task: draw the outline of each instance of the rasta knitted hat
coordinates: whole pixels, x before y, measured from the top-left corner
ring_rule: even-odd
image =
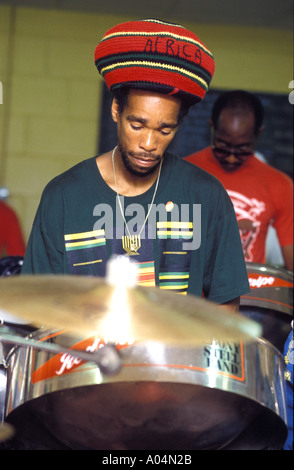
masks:
[[[120,24],[112,28],[105,34],[95,50],[95,63],[98,70],[104,79],[110,91],[115,91],[118,87],[127,86],[148,89],[163,93],[182,96],[191,104],[198,102],[205,96],[214,72],[215,64],[212,54],[204,45],[194,33],[181,26],[154,19],[132,21]]]

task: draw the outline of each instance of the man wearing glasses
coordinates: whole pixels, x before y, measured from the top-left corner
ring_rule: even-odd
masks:
[[[226,189],[233,203],[238,222],[244,255],[246,261],[264,264],[266,259],[266,237],[271,224],[276,230],[286,269],[293,271],[293,182],[287,175],[259,160],[254,154],[254,148],[259,135],[263,129],[263,107],[258,98],[250,93],[238,90],[224,93],[217,99],[213,107],[210,121],[211,133],[211,146],[184,158],[210,173],[220,180]]]

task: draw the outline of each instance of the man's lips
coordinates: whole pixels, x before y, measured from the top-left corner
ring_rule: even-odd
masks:
[[[239,168],[240,168],[241,165],[239,163],[237,164],[222,163],[223,168],[227,170],[228,171],[233,171]]]
[[[139,156],[131,155],[131,159],[132,157],[138,165],[143,166],[151,166],[158,162],[160,160],[157,158],[148,158]]]

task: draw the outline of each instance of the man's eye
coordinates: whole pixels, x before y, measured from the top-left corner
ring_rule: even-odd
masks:
[[[137,130],[143,129],[142,128],[142,126],[133,124],[131,124],[132,129]]]
[[[171,134],[172,130],[168,129],[163,129],[159,132],[163,133],[161,134],[167,136]]]

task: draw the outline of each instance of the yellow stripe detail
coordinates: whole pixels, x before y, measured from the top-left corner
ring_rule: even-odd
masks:
[[[143,286],[151,287],[155,287],[155,281],[153,280],[149,280],[151,281],[144,281],[140,282],[139,280],[138,285]]]
[[[211,51],[204,46],[201,42],[186,36],[179,35],[171,32],[159,31],[161,32],[151,32],[139,31],[141,32],[135,31],[130,31],[126,32],[119,32],[110,34],[104,37],[102,41],[100,42],[110,39],[114,37],[121,36],[163,36],[172,37],[178,40],[186,41],[198,46],[206,52],[211,56],[213,56],[212,55]]]
[[[100,260],[97,260],[88,262],[74,263],[73,266],[80,266],[94,264],[102,262],[101,258]]]
[[[181,252],[177,252],[175,251],[173,252],[163,252],[163,254],[168,255],[172,254],[179,255],[184,255],[188,253],[185,251]]]
[[[154,267],[150,267],[146,268],[139,268],[138,270],[140,274],[143,273],[153,273],[154,271]]]
[[[170,235],[174,236],[177,235],[186,236],[184,235],[189,236],[191,237],[193,234],[193,232],[185,231],[170,231],[158,230],[157,233],[157,235]]]
[[[74,240],[83,238],[87,238],[100,236],[105,234],[105,231],[103,230],[96,230],[98,231],[85,232],[73,234],[68,234],[64,236],[64,238],[66,241],[70,240]]]
[[[66,248],[77,246],[93,245],[102,243],[106,241],[106,239],[104,238],[102,239],[89,240],[78,242],[67,243],[65,244]]]
[[[159,20],[155,19],[145,19],[141,21],[156,23],[161,24],[168,26],[176,26],[182,28],[183,28],[183,26],[179,24],[173,24]]]
[[[170,290],[181,289],[188,288],[188,283],[187,285],[179,286],[174,285],[168,286],[160,286],[160,289],[166,290]]]
[[[106,72],[104,71],[109,71],[118,67],[133,66],[145,66],[147,67],[154,66],[158,68],[168,69],[172,71],[176,71],[184,74],[196,79],[202,83],[205,89],[209,89],[207,84],[202,78],[197,75],[190,72],[182,68],[174,66],[164,64],[157,62],[135,61],[128,61],[130,62],[126,62],[116,63],[112,65],[107,66],[100,70],[102,75]]]
[[[182,222],[171,221],[167,222],[157,222],[157,227],[160,228],[193,228],[193,223],[191,222]]]
[[[159,279],[161,280],[166,279],[187,279],[189,278],[189,274],[185,275],[179,275],[173,274],[175,275],[159,275]]]

